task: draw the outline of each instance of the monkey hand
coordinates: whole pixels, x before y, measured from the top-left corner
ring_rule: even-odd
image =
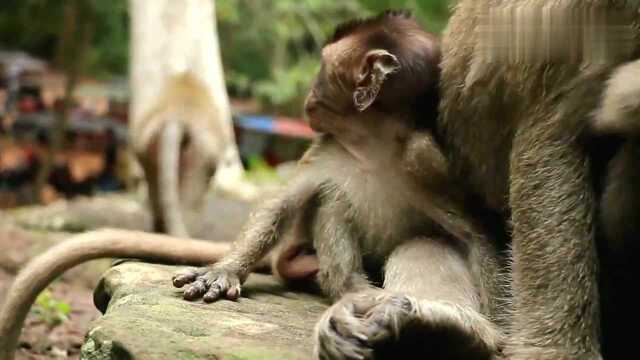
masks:
[[[178,288],[184,288],[182,297],[186,300],[193,300],[201,298],[206,302],[213,302],[219,299],[224,298],[231,300],[237,299],[241,293],[241,283],[239,271],[234,270],[232,266],[225,264],[219,263],[206,267],[188,270],[173,276],[173,285]]]
[[[452,359],[480,359],[495,360],[501,358],[500,348],[501,336],[492,324],[475,311],[450,303],[431,301],[421,301],[406,295],[388,292],[383,290],[372,290],[347,295],[327,311],[316,326],[316,343],[314,351],[316,359],[365,359],[394,357],[404,351],[411,357],[418,355],[428,357],[437,353]],[[412,343],[411,339],[420,339],[420,345],[412,344],[408,350],[407,344]]]
[[[373,356],[372,348],[367,344],[366,327],[360,316],[362,311],[356,308],[357,304],[361,303],[363,298],[373,297],[375,292],[382,292],[373,290],[349,294],[345,296],[329,308],[322,316],[315,327],[314,336],[315,340],[314,349],[314,359],[333,359],[337,360],[358,359],[371,359]]]

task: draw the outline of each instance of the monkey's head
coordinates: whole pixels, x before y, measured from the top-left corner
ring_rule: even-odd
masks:
[[[375,17],[352,21],[338,26],[333,36],[323,48],[321,68],[315,80],[305,103],[305,112],[312,128],[317,131],[336,134],[362,125],[363,120],[370,124],[378,119],[392,117],[412,122],[411,127],[425,127],[437,114],[440,50],[438,38],[422,29],[408,11],[386,11]]]

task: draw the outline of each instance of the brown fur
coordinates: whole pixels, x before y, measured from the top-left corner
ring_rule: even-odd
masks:
[[[636,136],[640,134],[640,60],[636,60],[623,65],[616,69],[613,74],[607,82],[605,91],[602,97],[602,101],[600,106],[594,115],[593,126],[595,132],[603,134],[618,134],[628,136]]]
[[[300,244],[317,251],[316,279],[323,292],[336,302],[316,325],[315,358],[324,359],[370,358],[395,349],[414,356],[439,354],[442,358],[487,359],[497,355],[500,339],[499,331],[487,319],[497,314],[500,290],[497,283],[499,263],[495,245],[466,210],[466,194],[448,174],[447,164],[424,124],[435,119],[436,111],[439,49],[434,37],[422,31],[413,19],[402,13],[386,13],[380,16],[340,27],[331,41],[323,50],[322,66],[305,106],[312,128],[322,132],[300,162],[297,176],[274,198],[256,210],[230,256],[210,267],[177,275],[173,284],[183,288],[185,299],[202,298],[206,301],[237,298],[253,264],[275,246],[283,236],[291,236]],[[403,348],[402,341],[419,334],[441,339],[451,346],[443,347],[436,341],[429,346]],[[383,280],[383,289],[373,286],[380,276]]]
[[[134,148],[143,168],[148,187],[150,205],[153,218],[154,231],[184,237],[188,236],[188,231],[185,210],[195,210],[199,204],[195,199],[201,199],[206,192],[210,180],[226,145],[221,139],[211,134],[221,134],[223,130],[217,120],[210,115],[216,113],[216,109],[204,85],[190,75],[182,75],[167,84],[166,91],[159,96],[156,106],[144,113],[137,122],[132,123],[130,132]]]
[[[503,213],[503,216],[511,221],[513,258],[512,270],[513,309],[512,309],[510,337],[504,353],[509,359],[600,359],[603,353],[624,354],[621,340],[602,345],[600,298],[610,307],[617,301],[611,301],[606,292],[600,293],[598,283],[599,264],[608,264],[606,270],[600,273],[606,275],[616,260],[607,260],[605,253],[598,254],[596,242],[609,240],[601,238],[597,215],[600,193],[596,185],[609,159],[602,148],[591,148],[584,138],[612,71],[625,59],[614,58],[593,64],[565,60],[559,62],[510,62],[505,60],[490,62],[478,51],[480,18],[489,11],[528,5],[529,10],[553,4],[551,9],[569,11],[600,6],[597,12],[612,10],[614,1],[520,1],[462,0],[456,6],[443,40],[441,119],[438,120],[439,135],[455,175],[478,194],[490,208]],[[604,339],[614,339],[623,327],[609,321],[611,313],[605,307],[603,319],[610,324],[604,331]],[[638,9],[622,8],[631,17],[635,16],[634,39],[638,39]],[[616,286],[599,283],[603,292]],[[627,343],[626,351],[635,351],[635,344]],[[618,307],[619,316],[626,308]]]

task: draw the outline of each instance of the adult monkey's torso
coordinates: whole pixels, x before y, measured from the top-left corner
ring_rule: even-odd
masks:
[[[599,351],[598,255],[594,244],[597,230],[596,209],[599,195],[593,186],[599,171],[604,171],[607,159],[596,156],[601,149],[590,149],[585,143],[588,120],[599,102],[605,82],[615,67],[637,54],[640,17],[637,9],[623,9],[633,20],[627,30],[632,39],[620,48],[603,51],[604,57],[590,63],[588,58],[554,60],[550,62],[518,60],[514,62],[487,61],[484,40],[489,11],[513,6],[535,11],[545,6],[553,11],[570,13],[566,5],[573,5],[572,11],[594,8],[597,15],[613,10],[613,1],[542,1],[461,0],[456,6],[443,39],[442,94],[438,131],[453,170],[491,209],[503,213],[512,223],[514,264],[513,269],[514,308],[512,325],[514,332],[506,353],[514,358],[596,358]],[[558,44],[568,40],[559,33],[548,38]],[[608,17],[604,25],[620,25]],[[582,49],[588,49],[587,38],[582,38]],[[524,24],[513,20],[509,25]],[[605,161],[603,167],[593,165]],[[509,17],[517,12],[505,12]]]

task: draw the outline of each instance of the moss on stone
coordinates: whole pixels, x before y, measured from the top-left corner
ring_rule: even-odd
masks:
[[[221,301],[211,304],[184,301],[180,296],[180,291],[171,286],[170,276],[181,268],[133,262],[125,262],[110,269],[103,277],[100,285],[96,290],[95,298],[105,303],[98,307],[106,310],[105,315],[94,322],[82,351],[82,359],[180,359],[305,360],[310,358],[312,346],[311,333],[316,320],[326,308],[324,301],[314,295],[292,292],[283,287],[272,276],[253,274],[242,290],[246,296],[236,301]]]

